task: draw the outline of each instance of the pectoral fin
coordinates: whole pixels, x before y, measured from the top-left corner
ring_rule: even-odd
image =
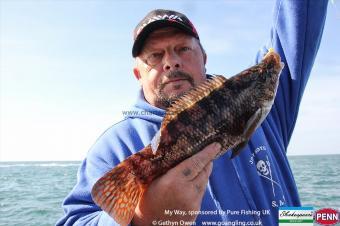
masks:
[[[246,125],[246,128],[243,135],[245,139],[249,140],[250,137],[256,129],[261,123],[263,120],[265,116],[263,114],[262,108],[259,108],[254,114],[248,121]]]
[[[245,128],[243,135],[244,140],[232,149],[232,154],[230,159],[232,159],[238,155],[239,155],[242,150],[247,144],[250,138],[253,133],[263,120],[264,114],[263,116],[263,112],[261,108],[260,107],[248,121]]]
[[[239,155],[242,150],[247,144],[249,140],[246,140],[242,142],[236,146],[232,149],[232,154],[230,158],[231,159],[232,159],[238,155]]]

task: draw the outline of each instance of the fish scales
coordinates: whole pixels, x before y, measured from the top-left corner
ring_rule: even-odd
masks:
[[[228,150],[232,150],[232,157],[237,156],[248,141],[255,130],[262,122],[270,110],[274,100],[279,80],[279,75],[283,67],[279,55],[271,50],[264,58],[261,63],[250,68],[228,79],[221,76],[216,76],[200,85],[179,99],[168,109],[161,126],[160,130],[156,135],[151,143],[142,150],[123,161],[97,181],[92,190],[92,196],[94,201],[120,224],[125,225],[129,224],[134,214],[135,209],[141,197],[148,186],[153,180],[189,157],[200,151],[210,143],[219,142],[222,148],[219,156],[223,154]]]

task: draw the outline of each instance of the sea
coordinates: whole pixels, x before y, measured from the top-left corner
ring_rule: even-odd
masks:
[[[76,183],[77,173],[80,162],[0,162],[0,226],[35,226],[54,225],[63,214],[61,206],[63,200]],[[316,209],[328,207],[336,208],[340,208],[340,155],[316,155],[314,156],[290,156],[289,159],[299,191],[303,206],[312,206]]]

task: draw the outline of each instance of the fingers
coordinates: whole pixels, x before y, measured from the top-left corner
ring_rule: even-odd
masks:
[[[205,175],[209,171],[208,177],[209,177],[211,170],[211,166],[207,167],[207,166],[216,156],[220,151],[221,147],[222,146],[218,143],[212,143],[196,154],[182,162],[176,167],[175,168],[178,173],[180,173],[188,180],[192,180],[196,178],[201,172],[205,170]]]

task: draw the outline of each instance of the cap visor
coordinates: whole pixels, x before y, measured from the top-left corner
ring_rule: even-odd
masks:
[[[197,39],[199,38],[197,34],[189,27],[176,21],[162,20],[158,20],[153,22],[152,22],[144,27],[140,33],[138,34],[136,39],[133,45],[132,52],[133,57],[135,57],[139,55],[140,51],[141,51],[145,41],[150,33],[158,29],[166,27],[174,27],[179,29],[192,36],[196,37]]]

